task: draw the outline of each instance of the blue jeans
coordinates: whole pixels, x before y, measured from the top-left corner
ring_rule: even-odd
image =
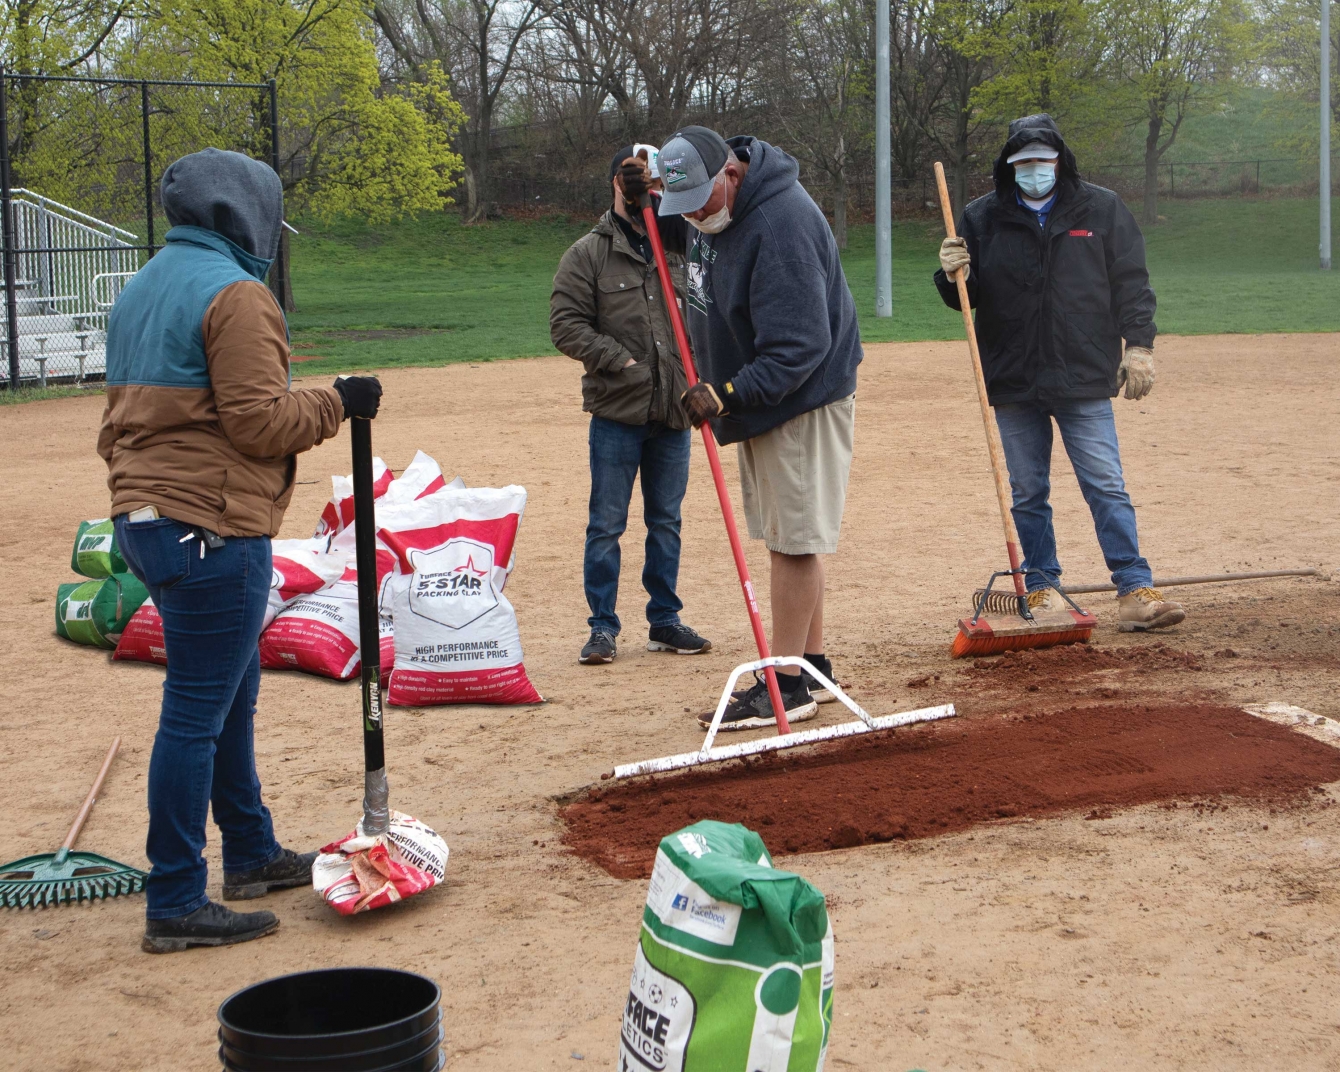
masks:
[[[123,514],[114,520],[118,545],[132,572],[146,585],[162,619],[168,663],[159,725],[150,759],[148,785],[149,825],[145,851],[152,865],[147,884],[147,918],[162,919],[188,914],[207,903],[204,849],[209,805],[222,834],[223,866],[228,873],[262,867],[280,855],[268,809],[264,806],[254,760],[253,722],[260,672],[258,645],[271,579],[271,546],[268,537],[228,537],[223,548],[200,554],[202,541],[197,537],[180,542],[192,529],[170,518],[130,523]]]
[[[1111,400],[1103,398],[1039,403],[1014,403],[994,407],[1002,440],[1012,488],[1012,512],[1021,542],[1025,567],[1038,570],[1049,580],[1058,583],[1061,575],[1049,501],[1053,416],[1083,495],[1093,517],[1097,538],[1119,596],[1153,583],[1149,563],[1140,555],[1135,512],[1125,487]],[[1026,579],[1029,591],[1048,586],[1043,576],[1031,575]]]
[[[651,627],[677,624],[682,604],[676,593],[680,554],[681,505],[687,486],[691,442],[690,431],[669,428],[662,424],[628,425],[593,415],[589,431],[591,490],[584,559],[584,586],[590,612],[589,627],[618,635],[621,627],[616,608],[621,557],[619,540],[626,528],[633,484],[640,471],[646,528],[645,559],[642,582],[650,597],[645,611]]]

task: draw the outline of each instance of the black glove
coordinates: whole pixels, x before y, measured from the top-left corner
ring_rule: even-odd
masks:
[[[650,192],[652,179],[649,166],[644,158],[632,157],[620,164],[619,177],[624,194],[626,206],[632,214],[637,215],[641,212],[642,199]]]
[[[345,419],[356,417],[370,419],[377,417],[383,387],[375,376],[349,376],[337,379],[334,386],[342,399]]]
[[[700,381],[682,395],[681,400],[689,416],[693,427],[699,428],[710,419],[724,415],[728,410],[722,399],[732,393],[732,389],[728,383],[720,390],[705,381]]]

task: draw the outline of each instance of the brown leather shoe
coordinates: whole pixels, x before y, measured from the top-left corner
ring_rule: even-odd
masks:
[[[1181,604],[1165,600],[1159,591],[1151,587],[1143,587],[1118,597],[1119,609],[1118,631],[1144,631],[1176,625],[1185,619],[1185,610]]]

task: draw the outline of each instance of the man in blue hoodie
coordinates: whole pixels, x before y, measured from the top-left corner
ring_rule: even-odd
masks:
[[[659,169],[665,192],[659,210],[666,247],[685,253],[688,264],[687,324],[701,381],[683,399],[695,428],[709,420],[718,443],[737,443],[744,506],[750,537],[763,540],[770,551],[773,654],[804,656],[830,679],[833,671],[823,652],[824,555],[836,552],[852,454],[857,367],[863,357],[856,314],[835,241],[821,211],[799,183],[797,161],[780,149],[748,135],[726,140],[710,129],[693,125],[676,132],[660,150]],[[789,722],[814,718],[817,704],[834,698],[794,667],[777,668]],[[752,688],[736,694],[723,717],[722,728],[744,729],[775,724],[767,689],[760,678]],[[630,197],[639,194],[636,165],[622,176]]]

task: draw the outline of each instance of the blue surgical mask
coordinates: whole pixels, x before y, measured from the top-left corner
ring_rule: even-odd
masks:
[[[1056,168],[1053,163],[1041,161],[1024,161],[1015,165],[1015,177],[1017,185],[1023,195],[1036,200],[1046,197],[1054,188],[1056,176]]]

